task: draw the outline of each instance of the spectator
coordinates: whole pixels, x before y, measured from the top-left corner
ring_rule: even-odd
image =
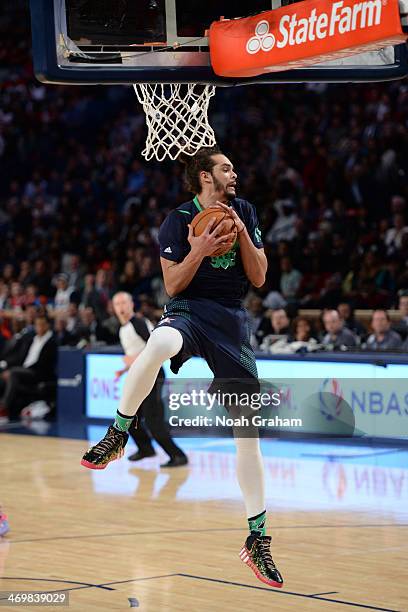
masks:
[[[23,288],[21,284],[17,281],[11,283],[11,287],[10,296],[7,305],[10,310],[15,311],[21,311],[25,305],[25,298]]]
[[[163,312],[162,308],[158,308],[156,302],[152,298],[145,294],[141,294],[139,297],[140,306],[139,311],[144,316],[145,320],[150,332],[152,332],[155,326],[160,319]]]
[[[101,267],[97,272],[95,278],[95,289],[98,295],[98,301],[96,307],[97,308],[96,313],[98,320],[101,320],[106,317],[106,309],[108,302],[110,298],[110,286],[108,274],[106,270]]]
[[[66,321],[66,328],[69,333],[73,339],[77,338],[79,334],[79,330],[81,323],[78,306],[75,302],[69,302],[67,310],[65,315]]]
[[[31,306],[37,307],[41,306],[41,300],[40,296],[38,296],[37,288],[35,285],[30,283],[30,284],[26,285],[24,295],[24,302],[26,307]]]
[[[86,274],[84,282],[84,289],[82,293],[80,304],[81,308],[91,308],[96,314],[99,321],[106,317],[106,306],[108,299],[108,297],[105,303],[105,296],[100,294],[100,293],[95,287],[95,276],[92,274]]]
[[[291,326],[292,332],[291,337],[291,341],[296,342],[308,342],[313,339],[316,340],[316,338],[314,337],[312,325],[306,317],[298,316],[293,321]]]
[[[399,293],[399,297],[398,308],[400,317],[398,321],[393,325],[393,329],[399,334],[401,338],[405,340],[408,336],[408,290],[403,290]]]
[[[265,311],[262,304],[262,300],[259,296],[253,295],[248,300],[246,306],[248,310],[249,318],[249,322],[251,333],[251,343],[254,348],[258,348],[262,342],[264,337],[272,333],[272,328],[270,318],[264,315]]]
[[[70,254],[68,257],[67,267],[65,271],[67,275],[68,279],[68,286],[72,288],[76,292],[80,291],[83,285],[84,279],[84,271],[81,265],[81,257],[77,254]]]
[[[93,309],[88,307],[81,310],[80,315],[81,322],[78,329],[78,345],[81,346],[92,345],[100,343],[106,343],[111,344],[115,343],[115,339],[111,337],[107,330],[103,327],[102,323],[97,320],[96,315]]]
[[[397,350],[402,349],[402,343],[400,335],[391,329],[391,324],[389,315],[387,311],[378,309],[373,312],[371,323],[373,333],[369,335],[366,345],[366,350],[376,351]]]
[[[54,310],[56,314],[61,313],[66,313],[68,309],[74,289],[73,287],[69,287],[68,282],[68,275],[61,273],[57,277],[56,282],[56,286],[57,290],[54,299]]]
[[[320,292],[319,301],[320,304],[323,309],[335,309],[335,308],[339,301],[343,297],[341,283],[341,276],[338,272],[328,277],[325,281],[324,286]]]
[[[67,329],[67,320],[62,316],[57,316],[54,322],[54,332],[56,341],[59,346],[71,345],[75,344],[75,339],[70,333]]]
[[[39,258],[34,265],[34,272],[31,281],[38,289],[39,295],[43,295],[51,298],[53,292],[51,284],[51,278],[44,260]]]
[[[307,266],[308,270],[303,276],[299,292],[299,300],[302,307],[309,308],[320,308],[320,298],[326,287],[330,274],[321,270],[321,260],[320,256],[316,254],[312,254],[308,260]],[[310,251],[308,249],[308,255],[310,255]],[[315,248],[313,245],[313,251]]]
[[[323,315],[323,322],[326,333],[324,335],[321,343],[331,350],[343,350],[349,348],[355,348],[358,344],[358,339],[345,325],[339,314],[336,310],[326,310]]]
[[[18,281],[25,287],[29,284],[31,283],[32,275],[32,269],[31,262],[26,260],[22,261],[20,265],[20,269],[18,277]]]
[[[387,255],[392,255],[401,249],[403,236],[408,233],[408,226],[406,226],[405,221],[404,215],[401,213],[395,213],[393,219],[393,227],[387,230],[384,240],[386,248]]]
[[[11,264],[6,264],[3,269],[2,272],[2,277],[5,282],[9,285],[15,280],[15,273],[14,266]]]
[[[8,285],[1,277],[0,279],[0,310],[1,310],[5,309],[8,301],[9,291]]]
[[[137,281],[137,274],[135,262],[132,260],[127,260],[124,267],[123,272],[119,279],[119,290],[130,293],[133,291]]]
[[[35,320],[36,316],[40,313],[46,312],[40,307],[34,304],[29,304],[25,307],[24,314],[24,325],[23,330],[22,328],[23,333],[35,333]]]
[[[298,270],[294,269],[290,257],[282,257],[281,262],[281,269],[280,290],[282,295],[288,303],[291,302],[296,302],[297,297],[302,278],[302,274]]]
[[[109,300],[107,306],[106,313],[107,311],[107,317],[103,321],[101,325],[105,333],[105,341],[109,344],[113,344],[117,343],[119,339],[118,334],[120,325],[114,311],[113,304],[112,300]]]
[[[295,203],[289,198],[287,199],[277,200],[274,205],[275,210],[277,214],[277,217],[273,225],[267,234],[265,239],[267,243],[271,243],[273,244],[283,240],[292,241],[297,235],[296,227],[298,219],[295,210]]]
[[[20,344],[14,358],[14,365],[10,359],[0,363],[3,369],[0,382],[4,394],[2,400],[11,421],[17,420],[23,407],[38,398],[38,384],[56,381],[57,344],[48,319],[46,315],[39,313],[35,319],[35,335],[29,334],[22,335]]]
[[[272,310],[267,313],[268,318],[270,319],[271,329],[271,333],[263,336],[259,349],[263,352],[274,352],[273,345],[279,342],[281,346],[286,345],[290,334],[290,320],[285,310],[282,308],[276,310]]]
[[[152,282],[154,278],[154,274],[153,259],[149,256],[144,256],[140,264],[139,273],[139,279],[137,284],[133,289],[133,294],[136,299],[140,294],[146,293],[151,294],[152,292]]]
[[[263,306],[268,309],[275,310],[281,309],[286,307],[287,303],[281,294],[277,291],[273,291],[275,290],[269,292],[263,301]]]
[[[366,336],[367,332],[366,328],[359,321],[355,319],[354,312],[351,306],[348,302],[340,302],[337,307],[337,310],[341,319],[343,320],[344,326],[353,332],[355,336],[362,338]]]
[[[365,256],[361,267],[358,273],[357,288],[357,293],[356,297],[360,302],[363,307],[367,307],[371,304],[378,306],[382,306],[387,305],[390,301],[391,294],[394,288],[392,277],[389,272],[382,263],[378,255],[374,250],[370,250]]]
[[[12,334],[9,326],[6,319],[0,316],[0,355],[2,355],[5,349],[6,344],[8,340],[12,337]]]
[[[282,308],[277,310],[273,310],[270,315],[270,319],[272,328],[272,334],[277,335],[288,335],[290,332],[290,322],[287,314],[285,310]]]

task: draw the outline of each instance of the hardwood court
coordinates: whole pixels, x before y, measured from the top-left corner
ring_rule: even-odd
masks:
[[[247,532],[242,503],[234,474],[234,452],[229,441],[184,440],[191,466],[166,472],[158,468],[160,457],[147,460],[137,467],[124,459],[97,473],[80,467],[79,460],[88,443],[83,440],[0,434],[0,499],[8,513],[12,531],[0,544],[0,590],[64,590],[70,594],[70,610],[85,611],[123,610],[136,605],[143,611],[287,611],[408,610],[407,561],[408,495],[408,450],[297,444],[279,441],[266,444],[266,470],[270,532],[273,536],[273,556],[286,581],[282,591],[265,587],[237,557]]]

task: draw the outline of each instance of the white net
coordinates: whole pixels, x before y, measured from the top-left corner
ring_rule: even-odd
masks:
[[[208,108],[210,99],[215,93],[215,86],[207,85],[174,83],[170,84],[138,84],[134,85],[135,92],[145,112],[148,135],[146,141],[146,146],[142,153],[146,160],[156,159],[161,162],[166,156],[174,161],[182,151],[192,156],[201,147],[215,146],[216,142],[214,132],[208,121]]]

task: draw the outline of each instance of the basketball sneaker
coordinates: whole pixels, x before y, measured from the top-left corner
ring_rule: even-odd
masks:
[[[7,521],[7,516],[0,511],[0,537],[6,535],[10,529],[9,526],[8,519]]]
[[[127,432],[117,430],[114,426],[110,426],[104,438],[94,446],[89,449],[84,455],[81,461],[81,465],[91,469],[105,469],[110,462],[120,458],[123,456],[125,447],[129,436]]]
[[[270,552],[271,536],[261,536],[256,532],[251,532],[247,539],[245,544],[241,550],[239,555],[242,561],[250,567],[260,581],[274,587],[281,588],[283,584],[283,578],[274,563]]]

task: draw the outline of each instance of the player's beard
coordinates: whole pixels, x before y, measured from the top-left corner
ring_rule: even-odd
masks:
[[[223,193],[223,195],[221,199],[225,199],[226,200],[231,201],[236,197],[235,193],[229,193],[224,187],[220,181],[213,176],[213,179],[214,189],[216,192]]]

